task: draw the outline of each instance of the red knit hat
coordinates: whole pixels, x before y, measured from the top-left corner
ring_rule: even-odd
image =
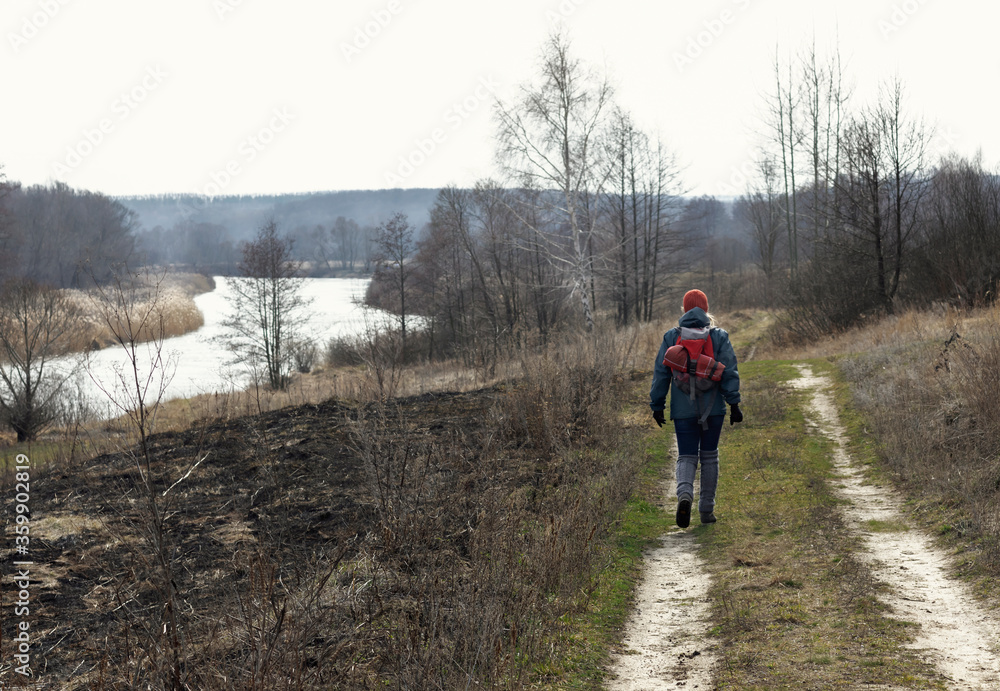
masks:
[[[684,295],[683,302],[683,309],[685,313],[696,307],[700,307],[703,311],[708,312],[708,301],[707,297],[702,291],[695,289],[689,291]]]

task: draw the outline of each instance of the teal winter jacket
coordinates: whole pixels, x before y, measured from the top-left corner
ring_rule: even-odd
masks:
[[[710,321],[707,315],[701,308],[695,307],[683,315],[675,327],[666,332],[655,362],[653,379],[650,394],[650,408],[654,411],[664,410],[667,393],[672,393],[670,404],[670,420],[701,417],[697,401],[691,401],[690,397],[672,384],[672,371],[662,363],[666,349],[676,344],[680,333],[680,327],[701,328],[709,326]],[[711,336],[715,359],[726,367],[719,388],[712,405],[711,415],[725,415],[726,411],[725,404],[736,404],[740,402],[739,379],[736,356],[727,332],[720,328],[716,327],[711,330]]]

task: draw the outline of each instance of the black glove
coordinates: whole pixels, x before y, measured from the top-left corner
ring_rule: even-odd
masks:
[[[665,422],[664,415],[664,410],[653,410],[653,418],[661,428]]]
[[[730,404],[730,425],[743,422],[744,417],[742,412],[738,404]]]

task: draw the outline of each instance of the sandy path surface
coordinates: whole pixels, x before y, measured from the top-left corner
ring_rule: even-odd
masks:
[[[997,648],[1000,643],[1000,625],[973,597],[964,583],[949,577],[950,565],[948,555],[934,547],[929,537],[915,530],[898,529],[890,532],[871,532],[872,521],[905,527],[900,498],[889,488],[869,484],[852,462],[845,448],[845,435],[830,390],[830,380],[815,376],[807,366],[799,366],[802,376],[793,382],[793,386],[812,392],[810,422],[835,443],[835,468],[840,477],[839,493],[850,503],[843,509],[847,524],[865,538],[865,557],[878,578],[888,585],[890,594],[885,599],[900,620],[918,623],[920,627],[912,647],[925,652],[928,660],[947,678],[949,691],[976,691],[1000,688],[1000,659]]]
[[[692,532],[676,529],[663,536],[660,546],[646,554],[644,576],[637,593],[637,605],[628,623],[624,640],[625,652],[615,656],[612,670],[617,677],[606,686],[611,691],[657,691],[663,689],[712,689],[712,671],[717,660],[715,642],[708,637],[710,626],[710,603],[707,596],[710,581]],[[668,507],[673,505],[673,479],[664,488]]]

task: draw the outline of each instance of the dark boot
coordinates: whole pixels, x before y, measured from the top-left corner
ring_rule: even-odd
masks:
[[[676,515],[676,524],[681,528],[687,528],[690,524],[692,498],[685,495],[679,498]]]
[[[701,523],[706,524],[715,523],[717,519],[716,518],[713,512],[700,512]]]

